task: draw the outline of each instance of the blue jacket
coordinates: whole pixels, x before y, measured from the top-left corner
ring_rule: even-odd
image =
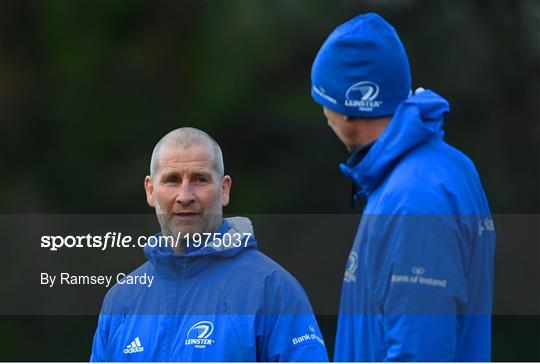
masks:
[[[148,275],[155,276],[152,285],[116,285],[110,289],[105,298],[94,339],[91,361],[203,361],[207,362],[224,361],[328,361],[323,340],[306,295],[299,283],[279,265],[257,250],[253,234],[245,246],[227,248],[216,244],[197,249],[189,249],[183,254],[174,254],[169,247],[144,248],[148,261],[129,275],[133,277]],[[225,219],[218,232],[239,233],[253,233],[250,220],[243,218]]]
[[[495,232],[487,200],[475,167],[468,158],[443,140],[443,116],[449,109],[448,101],[431,91],[426,91],[410,97],[399,106],[389,125],[361,160],[340,167],[342,172],[353,180],[360,191],[356,196],[367,199],[360,225],[348,260],[342,290],[335,351],[335,361],[490,361],[491,325]]]

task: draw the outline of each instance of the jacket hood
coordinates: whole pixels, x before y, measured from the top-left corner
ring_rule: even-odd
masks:
[[[340,170],[358,186],[359,191],[354,198],[360,198],[368,196],[378,185],[383,177],[395,163],[406,153],[417,146],[436,136],[443,137],[445,132],[441,129],[444,123],[443,117],[450,109],[448,101],[431,90],[426,90],[411,96],[399,105],[390,123],[381,135],[373,144],[365,156],[357,164],[340,164]]]
[[[215,257],[228,258],[232,257],[247,249],[257,249],[257,245],[251,221],[247,218],[243,217],[233,217],[224,219],[222,223],[214,235],[219,233],[218,237],[228,234],[234,239],[236,234],[240,234],[241,244],[235,243],[223,244],[223,240],[217,239],[203,243],[201,247],[188,247],[185,252],[181,254],[175,254],[169,245],[150,247],[148,245],[144,247],[144,252],[149,262],[159,271],[172,271],[177,272],[180,270],[185,271],[189,266],[193,266],[204,257],[215,256]],[[161,231],[156,237],[162,236]]]

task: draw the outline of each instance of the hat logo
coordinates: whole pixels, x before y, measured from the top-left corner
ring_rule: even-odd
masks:
[[[313,86],[313,91],[321,97],[325,99],[334,104],[338,104],[337,103],[336,99],[333,98],[326,94],[326,93],[325,89],[321,87]]]
[[[361,81],[350,86],[345,95],[345,106],[358,108],[361,111],[372,111],[376,108],[381,107],[382,101],[375,100],[379,94],[379,87],[377,83],[369,81]]]

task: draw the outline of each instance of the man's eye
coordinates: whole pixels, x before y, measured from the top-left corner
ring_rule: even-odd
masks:
[[[195,178],[195,182],[198,183],[206,183],[208,182],[208,178],[204,176],[196,176]]]

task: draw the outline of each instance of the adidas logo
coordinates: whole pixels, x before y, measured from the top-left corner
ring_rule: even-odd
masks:
[[[127,345],[123,352],[125,353],[123,354],[130,354],[134,353],[143,352],[144,351],[144,347],[141,344],[139,337],[137,337],[128,345]]]

